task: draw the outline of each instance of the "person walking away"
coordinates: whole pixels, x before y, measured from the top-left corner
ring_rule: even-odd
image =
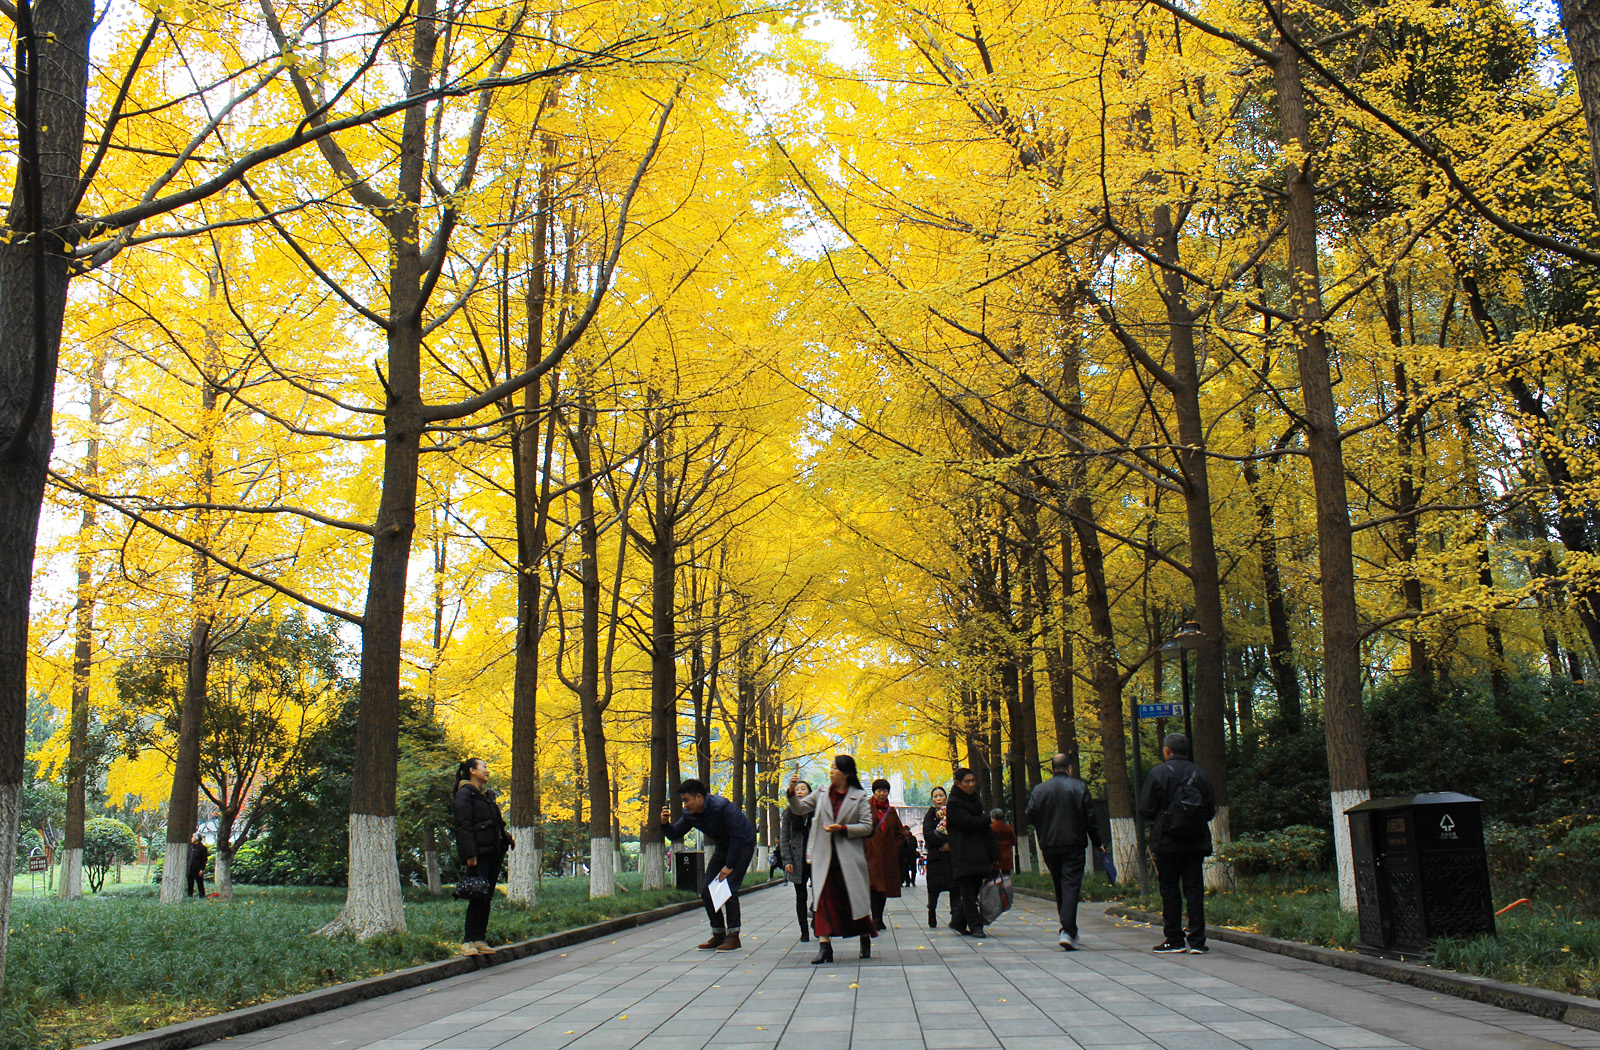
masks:
[[[1214,851],[1209,823],[1216,813],[1213,787],[1206,773],[1191,761],[1191,746],[1187,735],[1172,732],[1163,739],[1163,762],[1152,769],[1143,786],[1138,810],[1146,823],[1151,850],[1155,855],[1163,910],[1164,940],[1153,949],[1155,953],[1207,953],[1204,916],[1203,859]],[[1187,938],[1182,921],[1185,901],[1188,909]]]
[[[813,816],[810,838],[814,902],[813,923],[820,945],[813,966],[833,961],[832,938],[859,936],[861,959],[870,958],[871,940],[877,933],[871,914],[870,882],[863,840],[871,835],[875,826],[869,797],[861,785],[852,755],[837,755],[831,768],[829,790],[797,797],[798,776],[792,777],[788,793],[789,811],[800,816]]]
[[[698,829],[713,847],[706,865],[706,875],[700,894],[711,926],[711,938],[697,946],[701,950],[740,951],[741,913],[738,891],[754,855],[756,838],[754,826],[741,810],[724,797],[709,793],[706,785],[697,779],[691,778],[680,781],[679,794],[684,816],[672,823],[670,808],[664,805],[659,815],[665,837],[675,842],[682,840],[690,829]],[[712,906],[712,884],[723,880],[731,894],[720,910]]]
[[[1097,853],[1103,846],[1095,818],[1092,799],[1085,783],[1077,777],[1068,756],[1058,752],[1052,759],[1052,777],[1033,788],[1025,808],[1026,823],[1035,829],[1044,861],[1051,874],[1060,924],[1057,944],[1071,952],[1080,946],[1077,913],[1085,867],[1085,846],[1091,842]]]
[[[947,824],[947,793],[943,787],[934,787],[931,793],[931,803],[923,818],[923,836],[927,851],[924,883],[928,896],[928,929],[937,929],[937,905],[941,894],[948,894],[951,911],[951,924],[954,929],[956,899],[954,895]]]
[[[811,873],[808,852],[808,843],[812,818],[800,816],[792,812],[784,812],[780,828],[780,848],[786,876],[794,886],[797,919],[802,943],[810,942],[810,926],[808,888]],[[794,792],[802,798],[812,793],[811,785],[802,779],[794,782]]]
[[[915,836],[909,828],[903,827],[898,854],[901,871],[902,886],[915,887],[916,868],[918,857],[917,842]]]
[[[949,794],[946,809],[947,832],[951,856],[951,870],[956,902],[952,927],[965,936],[979,937],[984,935],[983,921],[978,902],[978,890],[998,861],[998,851],[988,812],[977,792],[977,777],[969,768],[956,769],[954,786]]]
[[[209,851],[202,838],[197,832],[191,835],[187,851],[186,862],[186,897],[197,894],[202,901],[206,899],[205,875],[206,867],[209,857]]]
[[[870,800],[874,830],[863,845],[868,867],[872,917],[875,928],[884,929],[883,915],[887,899],[901,897],[900,847],[904,825],[889,801],[890,785],[886,779],[877,779],[872,782],[872,794]]]
[[[462,953],[466,955],[491,955],[495,951],[486,941],[488,922],[494,896],[491,888],[496,884],[507,850],[514,846],[493,792],[488,790],[489,768],[483,760],[469,757],[458,765],[453,806],[453,823],[459,860],[469,874],[488,881],[492,892],[483,899],[468,899]]]
[[[1015,848],[1019,839],[1012,826],[1004,820],[1004,810],[996,808],[990,811],[991,829],[995,836],[999,857],[999,871],[1005,874],[1012,874],[1014,869]]]

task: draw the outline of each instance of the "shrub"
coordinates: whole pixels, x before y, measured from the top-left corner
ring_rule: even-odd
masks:
[[[1276,832],[1243,836],[1233,842],[1220,845],[1216,851],[1219,859],[1233,867],[1236,874],[1245,876],[1272,873],[1294,873],[1321,869],[1326,865],[1330,836],[1324,829],[1304,825],[1292,825]]]
[[[1538,889],[1544,892],[1547,898],[1556,897],[1549,903],[1585,902],[1586,908],[1593,908],[1592,903],[1600,893],[1600,824],[1588,824],[1567,831],[1533,855],[1531,869]]]
[[[137,859],[138,841],[134,832],[123,822],[110,818],[101,817],[88,820],[85,825],[83,863],[85,874],[92,891],[99,892],[111,867],[120,861],[130,863]]]
[[[1484,828],[1485,842],[1492,885],[1496,894],[1507,901],[1521,897],[1532,897],[1536,891],[1536,881],[1532,870],[1535,855],[1546,846],[1546,838],[1540,829],[1491,820]]]

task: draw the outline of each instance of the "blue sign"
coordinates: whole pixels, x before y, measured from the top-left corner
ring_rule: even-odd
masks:
[[[1137,704],[1137,716],[1142,719],[1161,718],[1176,718],[1182,716],[1182,705],[1178,703]]]

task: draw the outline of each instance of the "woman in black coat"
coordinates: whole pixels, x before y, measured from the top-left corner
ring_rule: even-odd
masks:
[[[928,895],[928,922],[930,930],[937,928],[937,906],[940,895],[952,890],[950,853],[946,823],[945,824],[947,795],[943,787],[935,787],[932,792],[932,802],[923,819],[923,838],[927,853],[925,885]],[[953,926],[955,900],[952,894],[950,901]]]
[[[983,935],[983,921],[978,908],[977,893],[984,879],[998,862],[999,854],[988,811],[977,791],[977,779],[971,769],[956,770],[954,786],[947,801],[946,815],[951,861],[951,872],[956,900],[953,926],[961,933],[975,937]]]
[[[481,759],[472,758],[459,763],[453,809],[458,857],[467,874],[485,879],[492,887],[497,881],[506,851],[514,845],[492,791],[487,791],[488,767]],[[486,941],[487,927],[493,896],[492,892],[487,898],[469,900],[466,911],[463,955],[488,955],[494,952]]]

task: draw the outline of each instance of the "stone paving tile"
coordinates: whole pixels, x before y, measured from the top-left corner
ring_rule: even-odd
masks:
[[[1053,908],[1027,897],[980,942],[923,926],[921,890],[889,904],[888,923],[868,960],[858,960],[854,943],[841,943],[834,966],[810,967],[814,944],[799,944],[790,895],[780,888],[745,902],[745,951],[727,954],[698,952],[704,918],[690,914],[597,943],[532,958],[216,1044],[210,1050],[662,1050],[1358,1050],[1414,1047],[1423,1050],[1600,1050],[1600,1034],[1225,944],[1203,957],[1152,955],[1153,933],[1147,927],[1105,920],[1089,905],[1082,912],[1084,950],[1068,954],[1056,947]]]

